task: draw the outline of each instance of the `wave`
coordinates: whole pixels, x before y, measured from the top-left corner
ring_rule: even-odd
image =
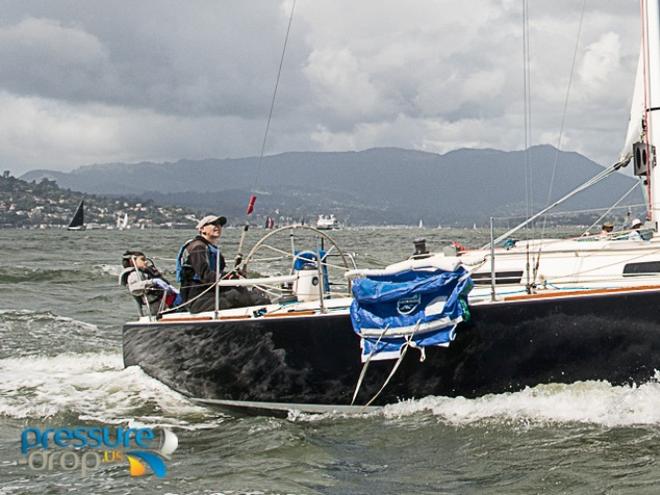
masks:
[[[116,335],[102,330],[96,325],[67,317],[59,316],[48,311],[39,312],[28,310],[0,310],[0,336],[3,344],[0,348],[0,358],[36,355],[54,355],[75,349],[80,352],[91,351],[100,347],[106,349],[117,346]]]
[[[33,266],[18,265],[8,266],[0,266],[0,284],[31,282],[68,283],[77,282],[92,282],[96,281],[106,286],[118,286],[118,278],[124,268],[119,264],[109,264],[105,263],[95,264],[88,264],[79,262],[61,266],[54,265],[42,266],[37,265]],[[165,270],[163,276],[173,279],[175,273]]]
[[[555,423],[574,423],[595,424],[609,427],[660,424],[660,385],[657,375],[655,380],[641,385],[621,386],[614,386],[604,381],[588,381],[569,384],[554,384],[540,385],[517,392],[483,396],[475,399],[435,397],[428,397],[420,400],[403,402],[385,408],[383,414],[388,417],[404,416],[422,411],[426,411],[450,424],[461,425],[488,420],[542,424]]]
[[[79,420],[114,424],[127,422],[158,426],[166,425],[193,429],[214,426],[223,419],[217,413],[194,404],[161,383],[149,377],[137,367],[123,368],[122,355],[110,353],[97,353],[77,354],[66,353],[51,357],[29,357],[0,359],[0,415],[13,418],[52,418],[56,416],[74,416]]]
[[[109,269],[99,265],[82,265],[68,264],[70,265],[60,267],[51,265],[47,266],[26,266],[22,265],[4,266],[0,266],[0,284],[4,284],[30,282],[68,283],[77,282],[88,282],[91,280],[97,280],[106,283],[110,280],[116,281],[116,276]]]
[[[641,385],[614,386],[604,381],[588,381],[569,384],[543,384],[517,392],[488,395],[474,399],[431,396],[416,400],[409,400],[385,406],[380,411],[367,413],[310,415],[297,412],[289,412],[289,421],[312,421],[335,420],[339,418],[366,418],[383,417],[389,420],[404,420],[430,416],[445,424],[460,427],[488,423],[508,425],[543,426],[558,424],[581,424],[614,427],[660,425],[660,374],[656,373],[655,380]]]
[[[94,265],[94,269],[106,275],[109,275],[116,278],[122,273],[123,269],[122,265],[116,264],[97,264],[99,265]]]

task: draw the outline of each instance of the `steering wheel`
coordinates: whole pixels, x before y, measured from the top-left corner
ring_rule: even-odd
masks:
[[[269,263],[265,271],[270,275],[292,274],[296,260],[309,260],[301,255],[301,251],[311,251],[318,255],[319,248],[324,249],[325,254],[321,261],[321,266],[328,271],[328,278],[336,277],[337,281],[333,285],[338,285],[346,283],[342,274],[356,267],[352,257],[342,251],[340,247],[332,237],[316,228],[305,225],[290,225],[273,230],[262,237],[252,248],[244,258],[238,268],[241,272],[246,273],[248,266]],[[263,265],[252,269],[259,272],[264,271]],[[329,257],[338,259],[337,263],[330,262]],[[295,246],[297,242],[302,244],[300,249]],[[350,296],[350,283],[348,283],[348,292]]]

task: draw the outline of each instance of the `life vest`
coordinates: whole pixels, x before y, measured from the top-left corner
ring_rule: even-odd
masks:
[[[200,237],[196,237],[185,242],[180,249],[177,255],[176,262],[176,279],[177,283],[182,284],[189,283],[190,281],[201,282],[199,275],[194,270],[192,266],[189,262],[189,253],[186,248],[194,241],[200,240]],[[220,251],[218,247],[212,244],[207,243],[207,253],[209,266],[213,269],[215,268]]]
[[[163,290],[151,290],[147,289],[145,292],[147,301],[151,305],[159,302],[163,295]],[[137,270],[135,267],[128,267],[122,271],[119,277],[119,284],[123,286],[128,286],[128,278],[130,274]],[[145,301],[143,296],[138,296],[131,294],[131,295],[137,302],[141,306],[145,306]],[[141,271],[142,278],[146,280],[152,278],[147,272]]]

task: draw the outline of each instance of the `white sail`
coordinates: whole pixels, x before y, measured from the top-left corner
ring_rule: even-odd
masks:
[[[119,216],[117,217],[116,224],[116,228],[119,230],[124,230],[128,228],[128,215],[126,212],[123,217]]]
[[[633,143],[644,142],[649,146],[649,150],[655,148],[656,154],[660,153],[660,13],[658,2],[642,2],[643,35],[638,62],[630,114],[630,119],[623,148],[620,156],[621,160],[633,156]],[[656,224],[660,218],[660,171],[652,164],[649,168],[648,184],[643,185],[642,190],[650,219]],[[643,126],[646,119],[646,130]]]
[[[642,122],[644,115],[644,72],[643,47],[641,47],[638,62],[632,100],[631,105],[629,122],[625,140],[620,156],[620,160],[628,159],[632,157],[633,144],[640,141],[642,137]],[[630,172],[632,173],[632,168],[629,168]]]

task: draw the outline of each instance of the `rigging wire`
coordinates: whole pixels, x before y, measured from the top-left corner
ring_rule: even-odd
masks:
[[[567,216],[572,214],[591,213],[602,212],[608,210],[612,211],[617,210],[627,210],[633,208],[641,208],[646,206],[645,202],[633,204],[613,207],[606,207],[582,209],[566,211],[553,212],[545,214],[549,217],[558,217]],[[494,219],[501,220],[512,220],[521,221],[521,215],[517,215],[515,216],[503,216],[493,217]]]
[[[511,235],[528,225],[535,220],[580,192],[592,186],[606,178],[628,164],[631,158],[625,158],[604,169],[595,176],[554,202],[516,226],[500,236],[493,241],[493,244],[497,244]],[[489,243],[482,247],[482,249],[486,249],[491,244]]]
[[[239,242],[237,253],[235,260],[235,267],[237,268],[241,265],[242,259],[242,250],[246,235],[249,228],[249,218],[254,209],[256,198],[255,194],[259,179],[268,136],[277,94],[287,46],[292,24],[296,4],[296,0],[293,0],[282,50],[276,79],[274,87],[269,111],[261,147],[254,179],[250,195],[246,212],[246,220]]]
[[[559,156],[561,149],[564,130],[569,100],[574,77],[577,58],[582,32],[584,15],[586,8],[586,0],[583,0],[579,21],[575,45],[568,82],[563,105],[561,122],[552,171],[546,201],[546,205],[550,204],[559,160]],[[541,237],[543,238],[546,230],[546,219],[544,218]]]
[[[268,136],[278,89],[282,70],[287,46],[292,24],[296,3],[296,0],[293,0],[282,50],[275,84],[273,92],[268,116],[265,130],[261,146],[255,178],[251,192],[254,193],[258,184],[262,162],[265,151]]]
[[[597,225],[612,211],[624,200],[641,184],[641,181],[637,181],[623,196],[608,209],[591,225],[586,229],[582,235],[587,235],[592,228]]]

